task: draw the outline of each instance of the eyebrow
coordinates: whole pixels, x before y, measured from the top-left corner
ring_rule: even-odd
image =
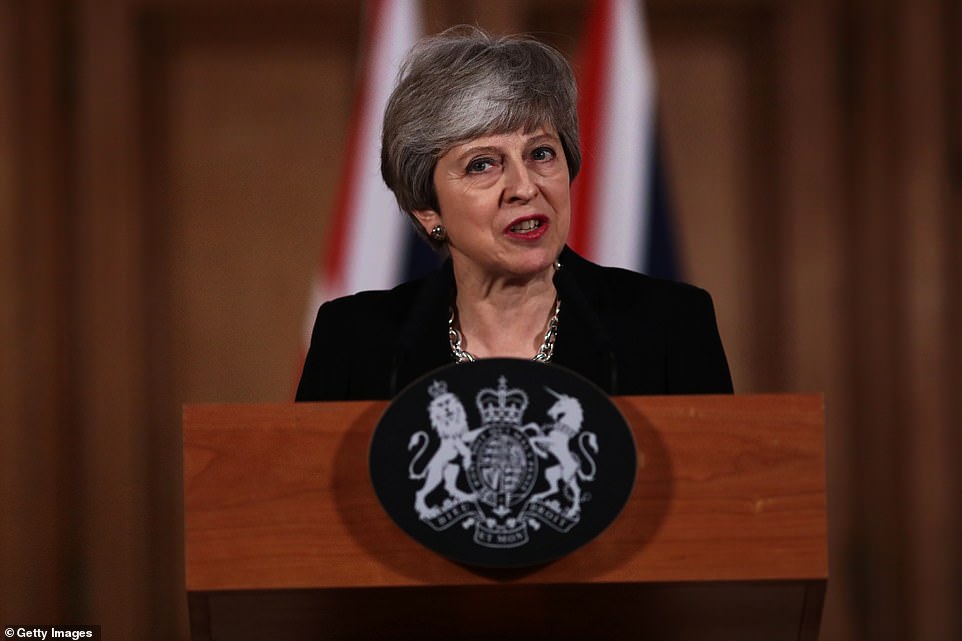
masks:
[[[501,149],[495,146],[479,146],[477,147],[471,147],[467,149],[456,157],[459,163],[465,161],[470,157],[479,154],[496,154],[501,153]]]
[[[482,146],[470,147],[456,157],[459,163],[465,161],[470,157],[479,154],[497,154],[503,152],[499,146],[483,145]],[[545,132],[525,140],[525,146],[535,145],[547,141],[558,141],[560,144],[560,138],[556,135]]]

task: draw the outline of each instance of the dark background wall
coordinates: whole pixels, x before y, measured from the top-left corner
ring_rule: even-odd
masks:
[[[359,58],[363,4],[345,0],[2,0],[0,9],[0,623],[88,622],[102,624],[107,639],[175,639],[186,637],[181,535],[180,406],[187,401],[286,401],[295,378],[305,304],[337,183]],[[831,574],[823,639],[962,639],[962,471],[962,339],[962,65],[962,10],[957,0],[649,0],[647,6],[660,90],[660,117],[687,278],[713,292],[738,392],[822,391],[826,394]],[[427,30],[472,21],[495,30],[537,32],[578,60],[584,0],[426,1]]]

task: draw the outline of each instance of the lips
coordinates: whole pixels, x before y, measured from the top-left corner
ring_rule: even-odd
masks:
[[[509,224],[505,230],[506,234],[514,238],[533,240],[541,237],[546,233],[548,226],[548,221],[546,216],[536,215],[516,219]]]

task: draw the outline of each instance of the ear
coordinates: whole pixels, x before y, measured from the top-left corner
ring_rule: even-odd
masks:
[[[441,223],[441,219],[440,215],[437,211],[430,209],[425,209],[421,210],[416,210],[412,211],[412,215],[417,219],[419,223],[424,229],[426,234],[430,235],[431,230],[437,225]]]

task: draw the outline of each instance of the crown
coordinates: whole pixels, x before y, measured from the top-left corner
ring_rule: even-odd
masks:
[[[476,403],[480,412],[483,425],[496,424],[511,424],[520,426],[524,412],[529,403],[527,394],[519,389],[508,389],[505,376],[501,376],[498,380],[498,389],[484,388],[476,395]]]

